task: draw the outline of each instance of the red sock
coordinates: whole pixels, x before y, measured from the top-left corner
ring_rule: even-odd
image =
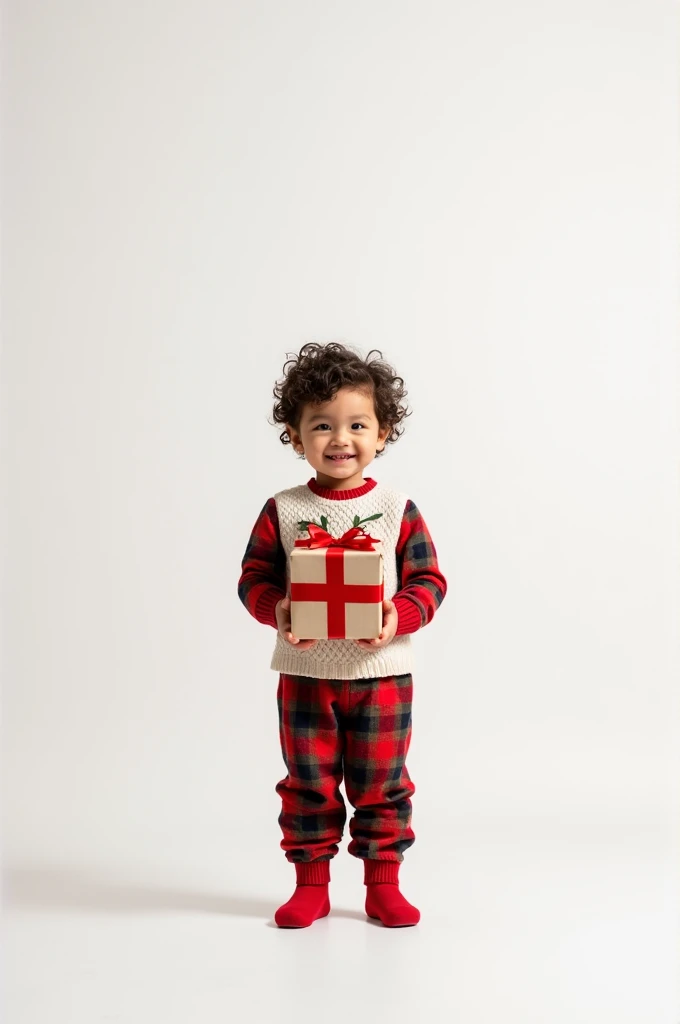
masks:
[[[366,893],[366,912],[369,917],[380,920],[386,927],[399,927],[415,925],[420,919],[420,911],[407,901],[399,889],[398,879],[399,863],[394,861],[379,861],[368,859],[364,860]]]
[[[329,859],[303,863],[296,863],[296,888],[292,897],[275,912],[275,922],[280,927],[307,927],[317,919],[326,916],[330,911],[328,884],[330,880]]]

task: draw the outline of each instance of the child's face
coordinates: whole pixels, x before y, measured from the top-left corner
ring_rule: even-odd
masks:
[[[304,406],[298,431],[287,425],[288,433],[297,452],[303,451],[307,460],[317,473],[317,481],[324,486],[350,488],[360,485],[363,480],[362,471],[374,459],[376,451],[383,449],[390,428],[380,428],[376,415],[372,395],[345,387],[339,390],[331,401],[315,405],[308,404]],[[331,454],[347,454],[352,458],[333,461]]]

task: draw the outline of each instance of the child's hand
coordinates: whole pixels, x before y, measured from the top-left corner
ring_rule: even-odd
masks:
[[[356,645],[368,650],[373,650],[384,647],[391,642],[396,633],[398,622],[398,614],[395,606],[392,601],[387,599],[383,601],[383,627],[379,638],[363,640],[355,640]]]
[[[278,626],[278,632],[289,644],[299,650],[305,650],[313,646],[318,641],[314,640],[302,640],[293,636],[291,630],[290,607],[290,597],[287,596],[278,602],[275,607],[275,613]]]

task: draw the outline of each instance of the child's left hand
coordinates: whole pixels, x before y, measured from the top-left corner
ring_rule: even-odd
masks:
[[[383,624],[381,633],[379,638],[367,639],[356,639],[355,642],[358,646],[368,650],[373,650],[384,647],[391,642],[396,633],[398,622],[398,614],[395,606],[392,601],[387,599],[383,601]]]

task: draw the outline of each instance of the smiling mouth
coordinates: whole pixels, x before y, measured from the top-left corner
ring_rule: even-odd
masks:
[[[336,456],[331,456],[327,455],[326,458],[336,462],[348,461],[355,456],[354,455]]]

